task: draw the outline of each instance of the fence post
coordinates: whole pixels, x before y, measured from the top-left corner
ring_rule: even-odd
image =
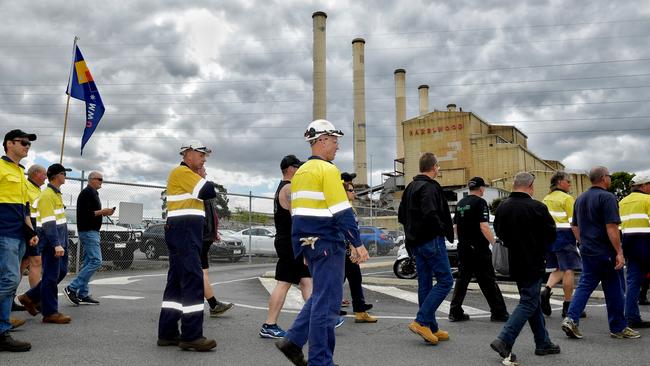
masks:
[[[248,257],[248,261],[250,265],[252,262],[251,248],[252,236],[252,191],[249,191],[249,240]]]

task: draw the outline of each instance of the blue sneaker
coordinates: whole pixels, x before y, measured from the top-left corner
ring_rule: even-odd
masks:
[[[336,324],[335,325],[335,329],[340,327],[341,326],[342,326],[345,321],[345,318],[341,316],[338,319]]]
[[[262,326],[259,333],[260,337],[264,338],[279,339],[283,338],[286,334],[287,333],[276,324],[270,325],[265,323]]]

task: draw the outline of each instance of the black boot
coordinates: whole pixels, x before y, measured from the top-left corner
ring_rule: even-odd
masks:
[[[551,288],[547,286],[546,286],[541,290],[540,295],[540,304],[542,311],[544,315],[549,316],[552,314],[552,311],[550,303],[550,297],[552,293]]]
[[[649,286],[648,284],[648,280],[646,280],[645,284],[641,287],[639,299],[639,305],[650,305],[650,301],[648,301],[647,294]]]
[[[10,335],[8,331],[0,335],[0,351],[19,352],[23,352],[31,350],[31,344],[27,342],[18,341],[13,339]]]
[[[562,314],[562,318],[565,318],[567,315],[571,302],[569,301],[564,301],[563,304]],[[580,318],[586,318],[586,311],[585,313],[584,309],[580,315]]]

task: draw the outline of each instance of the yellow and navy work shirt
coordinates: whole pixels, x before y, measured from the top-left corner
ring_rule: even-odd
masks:
[[[30,216],[33,228],[36,229],[37,219],[38,215],[38,211],[37,206],[38,200],[42,192],[39,186],[35,183],[29,179],[27,179],[27,191],[29,199],[28,202],[29,202]]]
[[[23,238],[23,225],[25,222],[25,217],[29,215],[29,209],[28,205],[29,197],[27,191],[27,180],[24,174],[24,167],[14,162],[7,156],[0,157],[0,236],[15,238]]]
[[[650,195],[640,192],[633,192],[619,202],[619,209],[621,220],[621,229],[624,235],[633,234],[644,234],[650,236]]]
[[[557,189],[544,197],[543,202],[547,207],[556,224],[557,234],[555,242],[550,246],[550,250],[554,252],[566,249],[573,249],[576,245],[576,240],[571,228],[570,223],[573,219],[574,199],[572,196],[561,190]]]
[[[172,170],[168,178],[167,191],[167,200],[168,218],[198,216],[205,217],[205,210],[203,200],[211,199],[216,197],[216,193],[214,189],[214,185],[203,178],[189,168],[185,163],[181,163],[181,165]]]
[[[333,244],[340,245],[343,250],[345,241],[352,243],[356,247],[362,246],[358,228],[353,211],[342,184],[338,168],[333,164],[317,157],[310,157],[308,161],[297,170],[291,181],[292,242],[295,256],[301,255],[305,242],[300,240],[307,238],[319,238],[314,242],[314,246],[326,248]]]
[[[46,189],[42,193],[37,203],[38,216],[37,217],[37,230],[40,241],[44,247],[53,247],[60,245],[65,247],[67,244],[67,229],[65,208],[63,203],[61,191],[55,186],[48,184]]]

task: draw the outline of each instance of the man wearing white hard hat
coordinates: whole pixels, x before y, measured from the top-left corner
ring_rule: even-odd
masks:
[[[207,351],[216,347],[216,340],[204,338],[202,330],[204,305],[203,275],[200,258],[205,213],[203,200],[214,198],[216,194],[213,185],[196,173],[202,168],[211,150],[199,141],[193,140],[183,145],[180,150],[183,160],[180,165],[173,169],[168,177],[167,190],[167,221],[165,227],[165,238],[169,253],[169,268],[166,287],[163,296],[162,308],[160,314],[157,346],[177,346],[185,350]],[[179,319],[181,323],[180,332],[178,325]]]
[[[646,176],[634,177],[631,183],[631,193],[619,202],[621,221],[623,251],[626,261],[626,285],[625,308],[625,317],[629,327],[634,328],[650,328],[650,321],[642,320],[639,308],[639,295],[641,286],[644,281],[645,274],[650,270],[650,177]]]
[[[341,182],[341,173],[333,163],[338,147],[338,138],[344,135],[328,121],[320,119],[310,123],[304,135],[312,150],[312,156],[294,173],[291,183],[292,242],[294,257],[303,256],[312,276],[313,286],[312,293],[284,338],[276,342],[276,346],[295,365],[332,365],[335,342],[334,328],[338,319],[342,298],[346,246],[345,241],[351,242],[357,262],[362,262],[368,259],[368,252],[362,244],[353,211]],[[309,345],[308,363],[303,356],[302,348],[308,341]]]

